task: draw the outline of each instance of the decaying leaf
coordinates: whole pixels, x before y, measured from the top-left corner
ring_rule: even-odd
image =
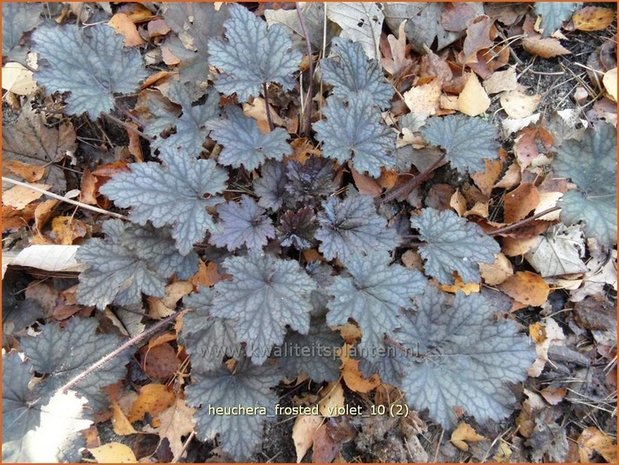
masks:
[[[328,18],[339,25],[342,29],[341,36],[359,43],[362,45],[363,49],[369,58],[378,59],[380,55],[379,50],[379,43],[384,17],[382,10],[376,3],[367,2],[337,2],[329,4],[326,9]]]

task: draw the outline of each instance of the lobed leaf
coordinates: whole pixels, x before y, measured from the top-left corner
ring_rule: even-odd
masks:
[[[184,85],[177,81],[171,85],[168,95],[170,99],[181,107],[182,112],[180,116],[165,108],[149,102],[149,109],[156,117],[144,127],[145,133],[156,138],[150,145],[155,149],[159,149],[160,153],[182,151],[192,156],[199,156],[203,149],[203,145],[210,130],[207,125],[219,117],[219,94],[215,92],[208,93],[204,103],[199,105],[194,105],[195,94],[199,92],[195,87]],[[162,133],[172,128],[176,128],[174,133],[165,138],[161,137]]]
[[[281,377],[277,370],[269,366],[256,366],[241,360],[231,373],[226,367],[205,373],[197,373],[192,376],[194,382],[185,389],[187,404],[198,409],[195,415],[197,437],[203,441],[212,439],[219,433],[222,450],[237,461],[246,460],[252,455],[262,438],[264,415],[217,415],[209,409],[232,407],[263,407],[272,415],[278,398],[270,388],[278,384]]]
[[[266,163],[261,169],[261,176],[254,181],[253,186],[255,192],[259,197],[258,204],[264,208],[276,211],[280,209],[285,202],[287,195],[285,169],[283,163],[271,161]]]
[[[369,253],[366,257],[353,255],[342,261],[351,276],[336,276],[332,285],[328,288],[328,292],[334,299],[327,303],[328,310],[327,321],[330,326],[347,324],[349,318],[354,319],[364,334],[357,348],[364,353],[363,357],[371,361],[379,360],[385,334],[390,334],[399,327],[398,316],[400,309],[409,307],[413,296],[423,293],[426,286],[426,279],[417,270],[410,270],[396,264],[390,265],[391,259],[387,253]]]
[[[287,377],[294,380],[301,373],[306,373],[313,381],[318,383],[336,381],[340,375],[340,363],[339,352],[344,342],[338,333],[333,331],[327,326],[323,317],[314,317],[311,322],[309,332],[305,335],[292,331],[287,334],[282,346],[273,351],[279,355],[278,359],[281,367]]]
[[[208,62],[208,42],[213,38],[223,36],[223,23],[228,17],[228,7],[225,3],[216,9],[214,4],[204,3],[166,3],[163,15],[166,23],[175,33],[192,39],[189,45],[185,45],[179,37],[169,37],[164,44],[171,49],[173,54],[180,59],[179,69],[182,82],[206,81],[209,73]]]
[[[390,168],[394,166],[395,135],[385,125],[381,124],[381,113],[372,103],[372,97],[366,92],[361,92],[359,95],[347,102],[335,96],[330,97],[323,111],[327,119],[314,123],[313,127],[316,132],[316,137],[323,145],[323,155],[342,163],[352,159],[353,167],[360,172],[366,172],[374,178],[380,177],[382,167]]]
[[[27,3],[5,2],[2,7],[2,55],[12,60],[21,55],[25,55],[27,50],[20,50],[18,46],[24,34],[33,29],[42,22],[41,13],[44,5],[40,3]]]
[[[37,336],[29,336],[21,338],[21,348],[37,373],[48,375],[44,383],[37,386],[41,395],[50,395],[76,376],[81,373],[121,344],[122,338],[112,334],[97,334],[98,321],[94,319],[71,318],[63,330],[59,324],[47,323]],[[101,390],[126,376],[125,366],[131,358],[132,350],[126,350],[110,361],[75,384],[72,389],[86,398],[95,412],[108,405],[107,395]]]
[[[383,109],[388,107],[394,92],[392,87],[386,79],[379,64],[376,59],[369,59],[360,43],[340,38],[333,38],[331,51],[336,56],[321,60],[321,66],[323,81],[334,86],[333,94],[343,99],[353,99],[358,97],[360,93],[368,92],[371,104]]]
[[[360,195],[350,195],[342,200],[333,197],[323,203],[323,211],[318,213],[318,220],[320,227],[314,236],[321,241],[319,249],[326,259],[330,260],[336,257],[341,260],[345,260],[354,254],[361,254],[373,251],[386,251],[393,250],[399,242],[397,233],[392,229],[387,227],[387,223],[385,219],[376,213],[376,208],[371,197]]]
[[[247,196],[242,196],[240,202],[227,202],[219,206],[217,210],[220,220],[219,226],[222,232],[212,233],[209,242],[218,247],[226,247],[230,251],[236,250],[244,245],[250,250],[261,250],[268,242],[268,238],[275,238],[275,229],[270,218],[265,215],[265,210],[257,205],[253,199]]]
[[[103,230],[106,234],[105,239],[91,239],[78,249],[76,256],[77,260],[86,263],[88,268],[80,274],[80,281],[77,291],[77,301],[84,305],[93,305],[101,309],[112,303],[120,305],[128,305],[141,303],[142,293],[156,297],[163,297],[168,278],[175,274],[180,279],[188,279],[198,270],[198,256],[192,251],[184,256],[178,252],[168,228],[156,229],[149,225],[142,227],[135,225],[128,225],[118,220],[109,220],[103,224]]]
[[[292,40],[282,26],[274,25],[268,28],[265,22],[257,17],[243,6],[234,3],[229,9],[229,18],[224,22],[225,40],[216,39],[209,41],[209,62],[221,71],[215,83],[216,89],[227,95],[235,93],[241,102],[247,101],[250,97],[260,95],[262,84],[273,83],[280,84],[285,91],[291,89],[295,83],[292,76],[298,69],[301,61],[302,55],[292,47]]]
[[[337,187],[333,179],[334,175],[334,163],[318,157],[311,157],[302,164],[296,161],[292,160],[288,162],[286,168],[287,181],[285,188],[292,198],[299,203],[315,202],[319,198],[329,195],[335,191]]]
[[[427,409],[431,418],[446,428],[453,428],[459,420],[455,409],[461,409],[479,421],[500,420],[511,413],[515,399],[506,383],[516,383],[526,379],[527,370],[536,357],[528,337],[518,334],[516,325],[513,321],[504,319],[492,320],[493,309],[488,301],[480,294],[473,294],[467,297],[458,292],[452,304],[448,303],[444,295],[430,286],[423,295],[416,298],[417,311],[414,315],[407,311],[401,321],[402,328],[396,337],[408,352],[406,357],[407,363],[403,376],[402,387],[412,408],[419,410]]]
[[[54,26],[50,24],[44,24],[35,30],[32,36],[34,43],[34,49],[42,59],[35,77],[38,82],[52,92],[69,92],[66,109],[67,114],[76,115],[86,113],[93,119],[104,113],[110,112],[114,106],[115,94],[126,94],[138,91],[140,82],[148,75],[143,67],[142,58],[138,50],[124,50],[123,37],[106,24],[98,24],[91,27],[80,29],[75,25]]]
[[[433,117],[429,119],[421,131],[424,138],[428,143],[438,146],[445,150],[445,155],[451,166],[461,173],[485,171],[484,160],[497,158],[499,146],[497,139],[497,132],[495,127],[482,119],[459,115],[451,115],[444,117]]]
[[[293,246],[299,250],[307,249],[311,247],[314,241],[314,235],[317,228],[313,208],[306,207],[296,211],[289,210],[284,213],[281,218],[278,230],[279,234],[279,238],[282,246],[287,247]]]
[[[233,319],[238,342],[247,342],[246,351],[253,362],[259,364],[264,362],[270,353],[272,346],[282,344],[287,326],[303,334],[307,334],[309,328],[311,305],[310,294],[316,287],[315,283],[300,267],[297,262],[275,258],[269,255],[251,252],[245,257],[229,257],[223,263],[227,273],[232,274],[232,280],[218,282],[215,286],[216,295],[213,300],[211,314],[217,317]]]
[[[2,425],[2,459],[4,463],[17,462],[45,462],[49,463],[64,462],[76,462],[81,460],[80,448],[84,447],[84,437],[81,432],[93,424],[84,406],[86,399],[77,397],[74,391],[41,396],[34,390],[30,390],[28,386],[33,377],[32,366],[28,361],[23,363],[18,353],[13,351],[3,356],[2,363],[3,394]]]
[[[437,279],[442,283],[454,284],[454,272],[456,272],[464,282],[480,282],[479,263],[493,263],[496,255],[500,252],[500,247],[496,241],[484,233],[479,226],[463,218],[458,217],[456,213],[448,210],[440,211],[430,208],[424,208],[419,216],[410,218],[412,227],[418,230],[420,239],[427,243],[419,247],[419,253],[425,261],[425,270],[427,274]]]
[[[284,129],[278,127],[266,134],[262,134],[259,130],[256,120],[245,116],[240,108],[232,106],[225,109],[226,119],[211,124],[212,132],[211,137],[223,146],[217,162],[223,165],[238,168],[243,165],[249,172],[262,165],[266,160],[271,159],[279,161],[293,152],[287,141],[288,135]]]
[[[241,350],[240,344],[237,342],[232,320],[211,316],[211,310],[214,293],[211,288],[201,287],[197,293],[193,293],[183,299],[183,307],[190,309],[183,317],[183,324],[180,337],[190,357],[192,365],[192,373],[214,370],[220,367],[225,356],[238,358]]]
[[[122,208],[131,207],[130,217],[132,221],[144,226],[150,220],[154,227],[171,226],[177,249],[184,256],[191,252],[193,244],[203,239],[207,231],[217,232],[213,218],[206,208],[219,204],[222,200],[214,195],[226,189],[227,173],[212,160],[197,160],[182,152],[161,154],[164,165],[153,162],[129,164],[131,171],[117,174],[99,190]]]
[[[587,236],[596,238],[605,246],[615,245],[617,232],[616,199],[616,132],[614,127],[608,124],[603,124],[595,128],[589,128],[581,141],[570,139],[566,140],[557,150],[557,154],[552,164],[553,170],[558,176],[571,179],[577,186],[577,190],[570,191],[565,194],[560,202],[561,210],[561,220],[568,225],[584,221]]]

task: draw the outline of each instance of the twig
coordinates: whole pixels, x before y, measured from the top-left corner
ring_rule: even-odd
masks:
[[[102,214],[115,217],[124,220],[129,220],[126,216],[118,213],[112,212],[76,201],[47,191],[27,183],[3,176],[1,180],[41,193],[46,196],[66,203]]]
[[[73,378],[56,391],[59,392],[65,393],[70,389],[89,375],[99,369],[129,348],[162,328],[177,317],[186,311],[183,309],[161,320],[141,333],[131,338],[116,349],[100,359],[84,371]]]
[[[300,5],[297,2],[297,7],[296,9],[300,24],[305,38],[307,49],[309,64],[308,72],[309,74],[309,83],[306,97],[303,132],[304,136],[308,137],[311,129],[311,104],[313,96],[313,79],[314,71],[313,67],[312,50],[309,30],[307,29],[303,14],[302,14]]]
[[[518,228],[529,223],[546,215],[553,212],[562,209],[558,206],[554,206],[539,213],[532,216],[511,224],[505,226],[489,233],[491,236],[505,233]]]
[[[175,455],[170,463],[178,463],[180,459],[184,453],[195,436],[195,431],[192,431],[185,442],[184,443],[182,448],[177,455]]]
[[[267,84],[263,82],[263,89],[265,105],[265,109],[268,123],[270,131],[273,131],[274,127],[270,111],[270,107],[268,95],[268,91]]]
[[[445,154],[444,154],[422,172],[402,185],[387,192],[381,202],[386,203],[399,197],[402,195],[406,195],[426,180],[427,180],[431,173],[439,167],[445,159]]]
[[[120,125],[127,130],[130,131],[134,132],[144,139],[150,142],[152,142],[154,139],[150,136],[144,133],[136,128],[131,126],[125,122],[121,120],[110,114],[104,113],[105,116],[114,122]]]
[[[139,126],[143,128],[145,127],[146,123],[136,116],[134,115],[117,100],[115,102],[115,106],[118,111],[129,118],[135,123]]]

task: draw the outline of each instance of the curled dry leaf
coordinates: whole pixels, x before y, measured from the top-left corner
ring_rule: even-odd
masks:
[[[489,95],[507,91],[513,91],[518,89],[519,85],[517,81],[516,70],[515,66],[510,66],[507,70],[494,72],[492,75],[483,82],[484,87]]]
[[[338,380],[327,385],[322,391],[324,392],[324,396],[319,403],[319,412],[324,417],[333,417],[340,416],[342,411],[344,408],[344,392],[341,384]]]
[[[43,194],[40,192],[21,186],[15,186],[2,193],[2,201],[4,205],[20,210],[24,209],[29,204],[40,198]],[[46,190],[50,188],[50,185],[42,184],[32,184],[33,187]]]
[[[482,441],[486,439],[484,436],[480,435],[474,430],[472,426],[465,422],[461,422],[451,434],[450,441],[459,449],[465,452],[469,450],[469,446],[468,442],[478,442]]]
[[[473,293],[478,293],[480,290],[480,283],[464,283],[460,277],[456,276],[453,285],[447,285],[443,284],[438,287],[443,291],[454,294],[458,292],[462,292],[466,295],[469,295]]]
[[[177,398],[174,404],[159,415],[160,426],[153,428],[147,425],[144,429],[145,432],[151,432],[159,434],[159,437],[168,439],[171,451],[174,457],[180,457],[184,446],[182,438],[190,434],[194,429],[194,423],[193,416],[195,409],[187,406],[184,399]]]
[[[25,96],[33,94],[37,88],[36,82],[33,77],[33,73],[29,70],[19,63],[13,62],[8,62],[2,68],[2,88],[16,95]]]
[[[107,24],[124,37],[124,45],[127,47],[133,47],[143,45],[145,42],[139,33],[135,24],[127,14],[123,13],[116,13]]]
[[[553,38],[541,38],[541,36],[535,37],[527,37],[523,39],[522,44],[523,48],[528,52],[546,59],[569,54],[572,53],[560,44],[560,40]]]
[[[473,173],[471,176],[476,185],[485,196],[490,197],[492,190],[500,175],[503,167],[503,162],[500,160],[484,160],[485,166],[485,170],[482,172]]]
[[[350,346],[345,344],[341,357],[343,363],[341,371],[342,371],[342,376],[348,388],[355,392],[362,393],[367,393],[373,390],[382,383],[378,375],[374,374],[369,378],[364,378],[359,369],[359,361],[351,358],[349,354]]]
[[[131,423],[127,418],[118,403],[114,401],[111,405],[112,412],[112,416],[111,421],[113,428],[115,434],[122,436],[133,434],[136,434],[137,432],[134,428]]]
[[[466,36],[463,45],[464,59],[464,63],[477,62],[477,52],[483,49],[489,49],[494,45],[494,41],[490,37],[491,31],[494,21],[489,16],[482,15],[475,18],[468,24]]]
[[[548,318],[543,322],[537,322],[530,325],[529,330],[530,336],[536,347],[536,359],[532,366],[528,369],[528,375],[532,377],[536,377],[540,376],[548,360],[548,351],[551,345],[563,345],[566,338],[560,326],[552,318]]]
[[[417,115],[424,120],[429,116],[436,114],[439,108],[439,100],[442,93],[441,90],[441,83],[438,79],[434,79],[429,82],[412,88],[403,93],[404,101],[413,114]]]
[[[63,272],[78,272],[84,270],[84,265],[76,261],[75,256],[80,246],[66,245],[32,245],[22,250],[17,256],[12,263],[12,265],[36,268],[46,271]]]
[[[176,351],[170,344],[164,343],[151,348],[145,347],[141,350],[143,369],[146,375],[153,379],[160,380],[164,380],[174,375],[180,366],[180,361],[177,356]]]
[[[610,98],[615,102],[617,101],[617,68],[615,67],[606,72],[603,77],[603,84],[606,91]]]
[[[494,263],[490,264],[480,264],[480,273],[485,283],[490,286],[495,286],[502,283],[514,274],[513,267],[511,263],[503,253],[499,253]]]
[[[514,151],[519,164],[523,170],[532,164],[535,164],[538,159],[548,153],[552,147],[553,143],[553,136],[549,131],[541,127],[525,127],[520,133],[516,139],[514,147]]]

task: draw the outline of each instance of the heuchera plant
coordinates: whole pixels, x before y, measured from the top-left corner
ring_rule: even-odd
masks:
[[[183,298],[183,326],[179,339],[189,354],[192,378],[184,390],[188,404],[194,407],[198,440],[219,437],[223,451],[236,460],[249,458],[260,443],[265,415],[214,415],[209,407],[260,406],[272,412],[278,398],[272,388],[303,373],[319,383],[339,378],[339,360],[316,353],[311,357],[280,349],[287,346],[339,349],[343,344],[338,329],[350,322],[363,332],[356,348],[364,375],[376,374],[405,393],[408,405],[449,429],[455,425],[457,408],[480,421],[507,417],[515,400],[507,383],[521,382],[534,358],[532,346],[513,321],[493,317],[496,310],[484,294],[450,296],[439,291],[434,282],[452,284],[456,275],[466,282],[480,282],[479,263],[493,263],[500,246],[476,224],[451,212],[426,208],[406,214],[406,224],[390,221],[379,200],[349,189],[340,190],[342,166],[374,178],[396,165],[396,133],[384,123],[382,112],[389,107],[394,92],[375,59],[368,59],[361,45],[338,37],[332,41],[329,56],[320,61],[323,83],[330,93],[320,119],[312,124],[316,151],[306,161],[293,160],[288,131],[278,127],[265,134],[238,104],[267,94],[270,86],[294,93],[302,58],[283,26],[270,26],[241,5],[230,5],[212,13],[208,39],[196,43],[199,57],[185,62],[180,78],[169,88],[169,99],[177,105],[177,111],[150,102],[152,118],[144,129],[151,138],[152,160],[132,164],[101,187],[101,192],[127,213],[129,221],[109,220],[103,224],[101,237],[89,239],[80,249],[77,257],[85,266],[76,295],[79,303],[103,310],[109,305],[126,306],[140,303],[144,296],[162,297],[171,278],[188,279],[198,270],[199,258],[219,262],[226,279]],[[117,95],[136,91],[147,72],[138,53],[124,48],[121,37],[103,23],[78,31],[76,26],[44,25],[31,37],[41,60],[36,78],[48,93],[66,92],[67,113],[96,117],[111,110]],[[49,323],[42,332],[21,342],[27,363],[12,354],[4,365],[20,382],[3,388],[13,397],[5,407],[9,419],[28,418],[23,431],[9,429],[5,454],[19,458],[29,432],[47,413],[27,409],[34,394],[26,387],[34,372],[50,375],[36,387],[42,405],[52,405],[59,386],[105,354],[105,347],[119,344],[118,337],[95,334],[96,321],[73,319],[65,329]],[[615,239],[614,178],[597,182],[602,165],[614,163],[613,129],[602,128],[560,149],[554,167],[558,175],[572,179],[578,188],[565,194],[562,218],[567,224],[584,220],[588,233],[608,245]],[[496,158],[499,145],[495,128],[483,119],[461,116],[431,117],[420,131],[426,142],[442,151],[445,162],[462,174],[483,170],[485,160]],[[102,406],[101,388],[123,378],[128,352],[72,387],[96,409]],[[399,258],[409,233],[417,234],[423,271],[405,267]],[[214,78],[206,92],[185,77],[209,64]],[[600,163],[582,170],[574,167],[581,150],[591,150]],[[171,24],[181,31],[184,5],[171,5]],[[312,248],[320,252],[321,262],[305,262],[302,251]]]

